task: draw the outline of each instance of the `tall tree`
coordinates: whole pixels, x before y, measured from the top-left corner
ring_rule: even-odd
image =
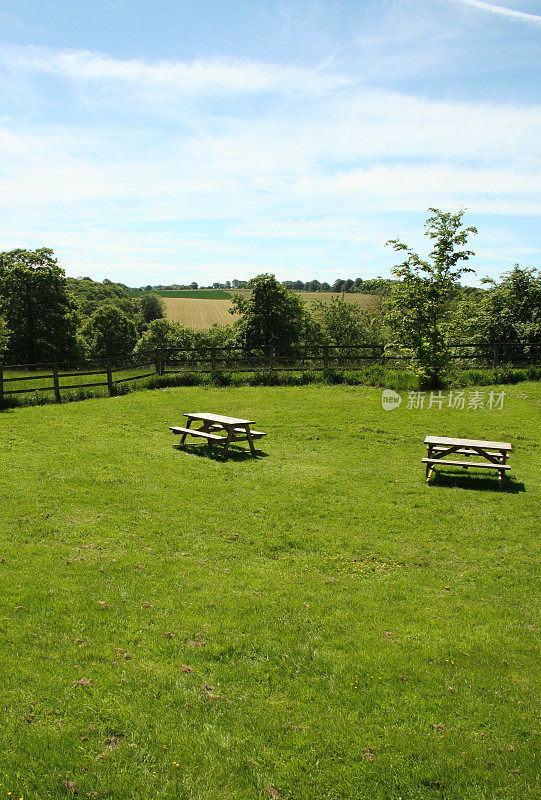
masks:
[[[0,316],[0,364],[2,360],[4,355],[4,354],[8,348],[8,344],[10,336],[10,332],[4,319]]]
[[[162,298],[155,293],[151,292],[142,295],[140,299],[142,317],[146,323],[150,323],[154,320],[160,319],[164,317],[165,304]]]
[[[388,319],[399,344],[414,357],[415,369],[425,384],[432,386],[438,386],[448,362],[448,352],[446,340],[446,327],[450,298],[463,273],[473,271],[463,265],[474,252],[466,248],[468,235],[478,233],[475,227],[465,227],[461,224],[464,211],[454,214],[431,208],[432,215],[427,218],[425,234],[434,244],[427,259],[423,259],[409,247],[398,240],[388,241],[395,251],[407,253],[406,261],[392,270],[399,282],[393,286]]]
[[[273,275],[263,274],[249,281],[248,286],[252,290],[250,296],[234,295],[231,313],[239,313],[242,318],[235,323],[243,335],[247,349],[262,348],[267,352],[272,348],[278,349],[290,347],[297,343],[301,334],[305,312],[303,302],[296,294],[282,286]]]
[[[11,361],[30,364],[75,358],[79,352],[76,334],[76,310],[68,295],[65,274],[58,264],[52,250],[48,248],[41,248],[34,251],[19,249],[0,253],[0,313],[4,316],[11,333],[9,344],[9,356]]]
[[[82,329],[82,333],[88,344],[89,349],[92,356],[99,359],[105,359],[118,357],[122,358],[131,354],[137,341],[137,332],[134,322],[120,309],[116,306],[106,304],[98,308]]]

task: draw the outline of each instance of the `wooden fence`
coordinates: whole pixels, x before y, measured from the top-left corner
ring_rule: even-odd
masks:
[[[105,387],[110,395],[116,394],[118,384],[140,380],[157,375],[177,374],[188,371],[205,372],[229,371],[242,372],[269,370],[322,371],[330,369],[354,369],[371,363],[399,369],[408,367],[412,359],[392,345],[361,344],[352,346],[307,346],[293,350],[257,350],[247,353],[240,347],[188,348],[174,348],[157,350],[143,363],[134,359],[110,359],[105,362],[72,364],[56,363],[29,365],[0,365],[0,403],[7,397],[14,395],[52,392],[57,403],[62,401],[62,392]],[[482,346],[465,342],[453,342],[449,344],[450,359],[459,367],[485,367],[538,365],[541,359],[541,343],[529,344],[518,342],[501,345]]]

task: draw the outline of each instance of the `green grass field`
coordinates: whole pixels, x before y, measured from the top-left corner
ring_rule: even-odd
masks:
[[[1,661],[0,797],[32,799],[68,797],[315,800],[533,800],[538,794],[535,746],[538,678],[536,579],[538,557],[540,384],[507,385],[503,411],[443,409],[382,411],[381,391],[364,387],[333,386],[164,389],[64,405],[26,408],[0,412],[2,524],[0,533]],[[503,490],[490,472],[445,473],[427,487],[421,460],[426,433],[512,441],[511,471]],[[225,462],[200,442],[180,450],[166,426],[181,423],[183,411],[209,410],[253,419],[267,435],[255,460],[241,447]]]

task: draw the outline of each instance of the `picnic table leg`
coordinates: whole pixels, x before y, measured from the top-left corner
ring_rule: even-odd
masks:
[[[256,452],[254,444],[249,425],[245,425],[247,439],[249,443],[250,449],[252,456],[256,456]]]
[[[224,458],[226,457],[228,450],[230,444],[233,439],[234,433],[233,427],[229,427],[231,428],[228,428],[227,436],[225,440],[224,448],[223,452]]]
[[[183,445],[185,441],[187,434],[185,433],[183,433],[181,437],[181,439],[180,444]],[[187,422],[186,427],[189,428],[191,427],[192,420],[190,417]]]
[[[426,481],[428,484],[433,469],[433,465],[427,463],[426,467],[425,478],[426,476]],[[433,454],[433,446],[429,444],[427,446],[427,458],[431,458]]]

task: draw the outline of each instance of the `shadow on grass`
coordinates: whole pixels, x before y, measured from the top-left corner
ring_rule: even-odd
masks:
[[[234,445],[231,445],[225,457],[223,453],[223,447],[205,443],[199,444],[179,444],[173,445],[174,449],[180,452],[185,452],[189,454],[205,457],[217,461],[222,461],[231,460],[239,462],[268,457],[268,454],[260,450],[256,450],[255,456],[252,455],[249,450],[243,449],[241,450],[233,449]]]
[[[446,473],[434,471],[430,480],[428,486],[453,487],[485,491],[495,491],[513,494],[525,492],[526,488],[524,483],[514,480],[512,477],[506,476],[502,484],[496,476],[476,475],[472,475],[456,473]]]

